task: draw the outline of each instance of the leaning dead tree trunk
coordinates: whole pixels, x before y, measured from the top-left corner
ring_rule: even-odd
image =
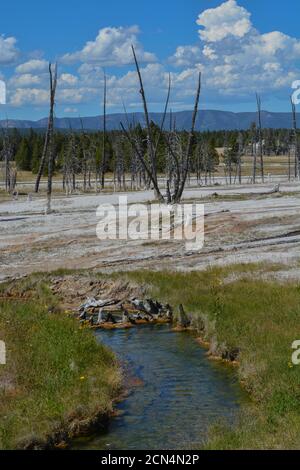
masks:
[[[255,184],[256,183],[256,179],[257,161],[256,142],[256,127],[255,122],[252,127],[251,125],[251,142],[252,150],[253,164],[252,179],[252,183]]]
[[[84,128],[82,119],[80,119],[81,125],[81,134],[80,139],[82,154],[82,163],[81,172],[83,176],[83,191],[86,192],[87,190],[87,186],[88,186],[90,190],[91,184],[91,158],[90,145],[90,141],[89,137]]]
[[[192,119],[192,123],[188,139],[188,143],[184,160],[183,173],[180,185],[179,186],[178,191],[174,194],[173,198],[173,202],[178,203],[182,196],[186,182],[187,177],[189,169],[190,162],[192,150],[192,144],[194,136],[194,133],[199,104],[201,88],[201,71],[198,76],[198,82],[195,102],[193,114]]]
[[[242,162],[243,144],[243,136],[241,132],[240,131],[238,138],[238,154],[237,171],[239,184],[242,184]]]
[[[0,160],[3,160],[4,164],[4,177],[5,191],[11,194],[14,190],[16,185],[17,173],[17,169],[12,166],[13,154],[13,149],[10,140],[8,130],[8,124],[5,129],[6,130],[2,129],[3,133],[3,137],[2,150],[0,156]]]
[[[256,93],[257,108],[258,116],[258,133],[259,147],[260,163],[261,175],[262,183],[264,183],[264,168],[263,151],[263,147],[262,130],[261,111],[261,100],[260,96]]]
[[[40,184],[40,181],[44,171],[46,164],[48,153],[49,143],[52,137],[51,136],[53,132],[54,114],[54,104],[55,94],[57,75],[57,64],[55,67],[55,79],[53,82],[52,67],[51,63],[49,63],[50,87],[50,109],[47,128],[44,144],[41,160],[39,168],[37,175],[35,186],[35,192],[38,193]],[[54,95],[53,97],[52,88],[55,83]]]
[[[114,190],[126,190],[125,165],[124,159],[122,151],[122,140],[118,138],[117,139],[114,147],[115,154],[114,175]]]
[[[50,133],[50,120],[49,118],[44,144],[42,156],[37,176],[35,186],[35,192],[38,193],[40,184],[40,181],[44,171],[46,163],[48,148],[49,139]]]
[[[76,174],[79,169],[78,156],[78,149],[76,143],[74,132],[73,133],[72,129],[70,125],[70,133],[68,139],[68,143],[66,149],[64,153],[64,163],[63,167],[64,181],[64,188],[66,192],[66,195],[68,195],[75,191],[76,187]]]
[[[124,127],[121,122],[121,126],[126,136],[130,142],[140,161],[153,186],[155,197],[161,202],[165,202],[158,185],[157,168],[157,156],[158,148],[165,121],[170,94],[170,77],[169,80],[169,86],[165,109],[159,134],[157,141],[155,142],[152,134],[147,102],[142,78],[134,47],[132,45],[132,51],[135,63],[140,86],[140,93],[142,98],[144,113],[146,124],[147,136],[148,152],[150,160],[150,166],[144,155],[142,155],[136,141]]]
[[[228,140],[228,136],[226,135],[225,134],[224,151],[224,171],[225,175],[226,185],[230,184],[231,186],[232,182],[232,150],[229,146]]]
[[[174,189],[176,178],[176,167],[174,159],[171,153],[171,147],[175,152],[179,144],[178,139],[176,132],[176,126],[175,119],[173,120],[172,110],[170,112],[169,134],[168,137],[168,146],[166,146],[166,160],[165,173],[166,177],[167,199],[168,203],[172,202],[171,201],[171,191],[173,187]]]
[[[163,199],[158,187],[157,176],[156,154],[154,146],[153,138],[151,130],[150,121],[145,93],[141,74],[134,47],[132,45],[132,50],[139,80],[140,86],[140,93],[142,98],[146,123],[147,133],[148,150],[150,158],[151,166],[151,173],[155,192],[156,196],[159,200]]]
[[[299,160],[300,158],[298,146],[297,128],[296,107],[291,97],[292,115],[292,149],[294,156],[294,172],[295,178],[299,178]]]
[[[102,151],[102,156],[101,169],[100,182],[101,188],[103,191],[105,184],[105,176],[107,160],[106,157],[106,112],[107,90],[107,82],[106,75],[104,72],[104,85],[103,106],[103,130]]]
[[[196,176],[197,184],[199,187],[202,183],[201,173],[203,166],[203,143],[204,142],[200,141],[197,146],[196,151],[196,163],[195,161],[196,167]]]
[[[54,129],[54,114],[55,98],[57,82],[57,64],[55,64],[54,73],[52,70],[52,66],[50,62],[49,67],[50,91],[50,102],[49,125],[49,132],[46,136],[46,140],[48,139],[49,154],[48,159],[48,173],[47,196],[47,202],[46,213],[50,213],[51,211],[52,184],[53,175],[55,158],[53,137]]]
[[[121,127],[141,163],[146,175],[151,182],[156,198],[159,202],[176,203],[180,202],[187,179],[189,169],[192,150],[192,146],[201,88],[201,73],[199,73],[197,90],[191,128],[189,135],[185,153],[181,153],[179,158],[177,152],[172,149],[172,145],[169,140],[168,136],[165,135],[164,126],[167,113],[170,96],[171,86],[171,79],[169,74],[169,79],[168,90],[164,112],[157,139],[155,139],[152,132],[146,97],[142,78],[134,47],[132,45],[132,50],[137,72],[142,100],[146,125],[147,137],[147,154],[142,153],[138,145],[137,139],[130,130],[126,130],[121,122]],[[176,175],[175,179],[174,190],[172,195],[170,189],[170,180],[167,181],[166,196],[163,195],[158,184],[157,163],[159,144],[162,137],[164,138],[171,155],[174,160],[176,169]]]

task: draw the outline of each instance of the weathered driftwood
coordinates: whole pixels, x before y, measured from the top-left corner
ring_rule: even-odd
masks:
[[[280,184],[278,184],[274,186],[274,188],[269,191],[257,193],[255,194],[259,196],[265,195],[268,195],[273,194],[280,193]]]
[[[102,307],[114,305],[118,303],[120,301],[117,299],[107,299],[103,300],[101,299],[97,300],[94,298],[88,298],[84,303],[80,305],[79,310],[79,311],[86,310],[90,308],[95,308],[99,307],[100,308]]]
[[[143,300],[134,298],[126,302],[121,302],[117,299],[98,300],[94,298],[89,298],[86,302],[81,305],[78,310],[79,314],[79,319],[83,322],[88,322],[92,328],[120,328],[122,327],[127,328],[133,325],[151,323],[168,323],[172,321],[173,311],[169,304],[164,305],[157,301],[150,299]]]

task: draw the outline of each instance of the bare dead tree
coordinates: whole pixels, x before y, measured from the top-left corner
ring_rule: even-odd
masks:
[[[173,119],[172,111],[170,109],[169,135],[168,136],[168,145],[166,148],[166,159],[165,172],[166,176],[167,196],[169,201],[171,198],[171,188],[173,187],[176,175],[176,168],[174,159],[172,156],[170,147],[172,148],[174,153],[176,151],[176,147],[178,142],[176,131],[176,126],[175,119]]]
[[[232,150],[229,146],[227,133],[225,136],[224,149],[224,156],[223,154],[224,160],[224,169],[225,175],[226,183],[227,185],[229,181],[230,186],[232,184],[233,168]]]
[[[239,184],[242,184],[242,163],[243,145],[243,136],[241,132],[240,132],[238,136],[238,157],[237,168],[237,172]]]
[[[47,196],[47,203],[46,214],[51,212],[52,184],[53,174],[54,169],[55,157],[53,137],[54,131],[54,114],[55,98],[57,82],[57,64],[55,64],[53,72],[51,63],[49,63],[50,94],[50,109],[48,129],[49,129],[46,136],[45,143],[46,149],[48,149],[48,173]]]
[[[89,145],[87,151],[87,186],[90,190],[92,187],[92,182],[91,184],[92,174],[96,174],[96,170],[95,159],[96,152],[95,143],[90,141],[89,140]],[[95,188],[96,186],[96,179],[95,181]]]
[[[255,184],[256,182],[257,161],[256,140],[256,126],[252,126],[252,148],[253,164],[252,179],[252,183]]]
[[[134,47],[132,45],[132,51],[135,63],[140,86],[140,94],[141,94],[146,124],[147,136],[147,145],[150,162],[148,163],[144,155],[142,155],[136,141],[124,127],[121,122],[121,126],[126,136],[131,143],[147,175],[151,181],[155,193],[155,197],[161,202],[164,202],[164,198],[158,186],[157,163],[157,156],[159,143],[163,133],[163,130],[169,102],[171,86],[171,80],[169,74],[169,81],[168,92],[164,111],[159,133],[156,142],[152,133],[150,120],[143,82],[139,66]]]
[[[264,182],[264,167],[263,148],[262,129],[261,110],[261,100],[260,96],[256,93],[257,110],[258,116],[258,132],[259,150],[260,162],[261,178],[263,184]]]
[[[130,168],[131,172],[131,189],[139,190],[142,189],[150,189],[151,182],[145,171],[137,153],[133,148],[131,154]],[[141,139],[137,138],[137,146],[141,154],[143,154]]]
[[[132,50],[137,72],[142,100],[146,125],[148,155],[142,154],[137,144],[137,140],[130,130],[126,130],[122,122],[121,125],[125,135],[131,144],[139,159],[147,176],[151,182],[153,187],[156,199],[160,202],[169,202],[176,203],[180,202],[187,179],[189,169],[192,150],[192,146],[200,96],[201,84],[201,73],[199,73],[197,90],[191,128],[188,136],[188,140],[185,151],[181,151],[180,155],[173,149],[168,137],[164,131],[164,126],[167,113],[170,96],[171,86],[171,77],[169,77],[168,91],[162,120],[156,141],[151,128],[151,123],[149,115],[147,102],[141,72],[133,45]],[[176,176],[174,182],[174,189],[171,195],[170,181],[167,179],[166,198],[163,195],[158,185],[157,162],[159,144],[162,137],[164,138],[176,167]]]
[[[165,138],[167,145],[171,158],[170,160],[171,170],[169,177],[166,184],[167,186],[167,202],[170,203],[175,202],[174,197],[177,193],[179,189],[181,178],[183,174],[184,162],[184,148],[182,140],[182,136],[176,131],[176,128],[173,128],[172,132],[169,133]]]
[[[288,180],[290,183],[291,179],[291,147],[289,144],[288,153]]]
[[[211,170],[210,172],[211,165],[211,161],[208,142],[204,141],[201,145],[200,150],[200,163],[202,170],[203,168],[204,176],[204,184],[207,185],[210,181],[210,176]]]
[[[79,169],[78,154],[78,149],[76,143],[74,132],[70,126],[70,130],[67,147],[64,153],[64,163],[63,167],[64,181],[64,188],[67,194],[71,194],[76,188],[76,174]]]
[[[131,142],[129,142],[131,155],[130,156],[130,162],[129,167],[130,165],[131,185],[131,190],[136,189],[134,190],[141,189],[142,185],[142,179],[144,182],[144,172],[139,159],[136,152],[133,147]],[[132,130],[135,126],[135,120],[133,115],[133,123],[129,122],[128,116],[126,108],[124,101],[123,102],[123,108],[126,120],[126,124],[128,129]],[[137,142],[138,145],[141,142]]]
[[[176,203],[180,202],[184,189],[189,169],[190,162],[192,150],[192,146],[193,140],[196,121],[197,116],[198,112],[198,107],[200,98],[201,86],[201,72],[199,72],[198,78],[198,82],[195,101],[193,114],[192,119],[192,123],[188,138],[188,142],[185,155],[183,159],[183,163],[182,172],[179,184],[178,183],[178,188],[175,192],[172,198],[172,202]]]
[[[292,97],[289,99],[291,100],[292,114],[292,148],[294,156],[294,172],[295,178],[299,178],[299,158],[300,158],[299,154],[299,150],[297,132],[297,125],[296,108],[295,104],[293,101]]]
[[[6,192],[12,193],[15,189],[17,177],[17,169],[13,166],[12,162],[13,158],[13,148],[9,137],[8,126],[7,122],[6,129],[2,128],[3,139],[2,140],[2,150],[0,156],[0,160],[4,161],[4,180],[5,188]]]
[[[156,156],[155,151],[149,116],[148,109],[143,82],[140,70],[135,51],[134,47],[132,45],[132,50],[135,63],[140,85],[140,92],[142,99],[144,109],[144,113],[146,122],[147,133],[148,149],[149,154],[151,163],[150,171],[154,186],[154,189],[158,198],[161,199],[160,189],[158,188],[157,177]]]
[[[54,124],[54,112],[55,96],[57,80],[57,64],[55,65],[54,76],[53,78],[52,66],[53,64],[49,63],[50,90],[50,108],[47,129],[43,149],[41,160],[39,168],[37,175],[35,186],[35,190],[36,194],[39,191],[40,181],[44,171],[46,164],[47,160],[50,141],[52,140]],[[48,160],[48,166],[49,164],[49,158]]]
[[[107,91],[107,80],[105,72],[104,75],[104,79],[103,100],[103,129],[102,150],[102,156],[100,180],[101,189],[103,190],[105,185],[105,176],[107,160],[106,155],[106,113]]]
[[[80,117],[81,129],[81,134],[80,139],[82,155],[83,156],[82,161],[82,168],[81,168],[83,176],[83,190],[85,193],[87,189],[87,185],[88,185],[90,189],[91,183],[90,185],[91,174],[91,167],[90,144],[90,140],[88,134],[85,132],[82,119]]]
[[[172,203],[179,203],[181,199],[185,186],[190,168],[190,164],[192,152],[192,146],[194,137],[194,133],[197,115],[201,89],[201,71],[198,76],[198,82],[195,101],[191,127],[188,137],[187,145],[185,150],[182,149],[180,161],[177,156],[175,152],[170,151],[175,161],[176,167],[176,182],[174,192],[171,198]]]
[[[126,188],[125,171],[125,165],[124,158],[122,150],[122,140],[118,138],[114,145],[115,149],[114,148],[115,152],[114,179],[114,188],[120,190],[125,190]]]
[[[199,142],[196,149],[196,158],[195,167],[197,184],[199,187],[202,183],[201,176],[202,165],[203,151],[203,143],[201,142]]]

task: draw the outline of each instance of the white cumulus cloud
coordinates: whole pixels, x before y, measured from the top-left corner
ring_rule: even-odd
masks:
[[[10,87],[16,87],[14,88],[23,87],[29,87],[39,85],[43,83],[43,77],[39,75],[35,75],[28,73],[25,74],[17,75],[11,78],[8,83]]]
[[[49,100],[49,93],[47,90],[35,88],[17,88],[12,95],[10,100],[10,104],[14,106],[33,105],[33,106],[38,105],[36,106],[44,105],[48,104]]]
[[[237,4],[236,0],[229,0],[216,8],[206,10],[199,15],[197,22],[197,24],[204,28],[204,29],[199,30],[200,38],[205,41],[214,42],[222,40],[229,36],[240,38],[244,37],[251,29],[250,13],[244,8]]]
[[[62,62],[68,63],[79,62],[85,62],[89,63],[94,62],[104,66],[117,66],[131,64],[133,61],[131,47],[132,43],[135,46],[138,57],[141,62],[153,62],[156,60],[155,55],[149,52],[145,52],[137,37],[140,32],[138,26],[134,26],[130,27],[108,27],[100,29],[95,41],[88,41],[82,49],[76,52],[65,54],[62,58]]]
[[[288,96],[292,80],[300,76],[300,71],[297,63],[300,59],[300,40],[278,31],[272,31],[262,34],[252,25],[250,13],[235,0],[227,0],[217,7],[206,10],[199,14],[197,22],[202,28],[199,32],[200,41],[194,45],[179,46],[170,60],[174,65],[180,68],[185,67],[193,68],[202,67],[203,71],[203,91],[214,93],[215,97],[229,96],[242,97],[251,97],[255,91],[264,93],[283,92]]]
[[[202,71],[202,95],[206,103],[226,103],[254,101],[256,91],[266,96],[271,95],[288,100],[292,82],[300,79],[300,40],[279,31],[260,33],[252,22],[250,12],[240,5],[238,0],[220,1],[220,5],[201,12],[195,21],[201,27],[199,34],[195,33],[195,43],[190,45],[179,45],[168,61],[177,68],[171,68],[172,89],[171,94],[171,106],[175,109],[191,108],[194,98],[198,72]],[[157,60],[154,54],[145,51],[138,38],[140,32],[137,26],[131,27],[107,27],[100,30],[95,40],[87,42],[81,49],[73,53],[65,54],[60,62],[56,102],[71,113],[71,109],[80,109],[78,105],[99,103],[99,113],[103,95],[103,67],[127,65],[124,72],[107,70],[108,102],[109,107],[121,109],[123,99],[128,108],[141,108],[138,80],[132,57],[131,44],[135,46],[141,67],[147,98],[152,109],[162,109],[166,95],[168,84],[168,68]],[[43,105],[49,102],[49,81],[47,60],[33,59],[17,66],[13,77],[7,82],[9,87],[9,102],[17,106],[24,104]],[[1,48],[4,38],[0,36],[0,64],[1,62]],[[15,51],[15,39],[10,45]]]
[[[12,37],[6,37],[2,35],[0,37],[0,64],[4,65],[8,65],[16,61],[17,57],[18,59],[19,52],[16,46],[17,41],[16,38]]]
[[[35,72],[46,72],[48,69],[48,63],[46,60],[38,59],[33,59],[21,64],[16,67],[16,73],[21,74],[23,74]]]
[[[62,73],[60,76],[58,82],[60,87],[61,86],[72,86],[76,85],[78,81],[78,77],[75,76],[75,75],[68,73]]]

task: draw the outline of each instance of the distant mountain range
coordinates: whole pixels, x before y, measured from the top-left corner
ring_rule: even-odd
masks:
[[[196,131],[212,130],[233,130],[237,129],[241,130],[248,129],[253,122],[257,122],[257,114],[254,112],[243,112],[237,113],[225,111],[211,110],[203,110],[198,113],[196,124]],[[95,116],[81,118],[76,117],[55,119],[55,128],[62,130],[67,130],[71,127],[74,131],[81,129],[81,119],[84,129],[91,131],[98,130],[103,128],[103,116]],[[292,122],[290,113],[273,112],[263,111],[262,116],[263,127],[268,128],[291,128]],[[143,113],[131,113],[126,116],[123,114],[111,114],[107,115],[107,130],[114,130],[120,129],[120,121],[126,126],[129,123],[139,123],[144,127],[145,121]],[[22,129],[44,129],[47,125],[47,117],[37,121],[21,120],[8,120],[8,127]],[[189,130],[191,123],[192,111],[173,112],[173,117],[176,121],[176,128],[179,130]],[[162,113],[151,113],[150,116],[153,121],[158,124],[162,121]],[[0,122],[0,127],[6,127],[7,123],[5,119]],[[166,119],[166,127],[169,126],[169,118]],[[298,113],[298,123],[300,116]]]

